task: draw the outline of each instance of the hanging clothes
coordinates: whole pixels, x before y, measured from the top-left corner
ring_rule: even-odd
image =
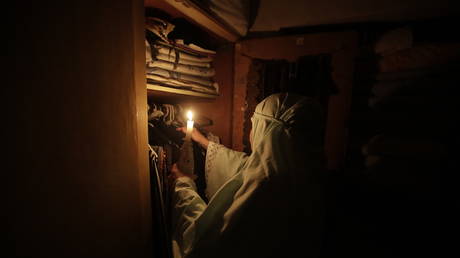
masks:
[[[170,238],[170,228],[169,212],[165,200],[165,192],[168,191],[162,183],[165,179],[161,169],[157,164],[162,163],[162,151],[161,147],[153,147],[149,146],[149,160],[150,172],[151,194],[152,209],[157,212],[152,212],[152,221],[154,250],[156,250],[156,254],[162,257],[172,257]]]

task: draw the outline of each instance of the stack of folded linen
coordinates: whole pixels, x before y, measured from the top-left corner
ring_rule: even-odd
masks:
[[[174,40],[168,39],[168,34],[173,30],[175,26],[167,22],[157,18],[148,18],[146,25],[147,33],[151,35],[146,41],[146,71],[147,83],[150,84],[188,90],[214,95],[218,95],[219,88],[217,83],[214,80],[215,71],[213,67],[213,59],[216,53],[215,51],[205,49],[193,44],[185,44],[183,40],[179,39]]]

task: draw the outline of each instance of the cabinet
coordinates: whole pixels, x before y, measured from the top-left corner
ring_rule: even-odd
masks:
[[[167,34],[167,40],[159,40],[163,28],[161,23],[156,23],[148,28],[147,35],[148,43],[146,47],[154,54],[147,53],[147,59],[152,58],[146,67],[147,73],[147,81],[146,88],[149,107],[155,106],[155,110],[165,110],[163,117],[149,120],[149,143],[160,158],[152,163],[151,177],[152,199],[153,247],[154,255],[161,257],[170,257],[169,234],[169,222],[170,215],[168,211],[169,190],[163,190],[169,188],[163,182],[167,173],[167,168],[164,164],[170,165],[176,159],[181,141],[176,137],[174,126],[170,126],[169,122],[176,122],[179,114],[175,109],[175,104],[179,104],[183,108],[192,110],[196,117],[203,117],[211,120],[211,124],[203,128],[217,136],[224,145],[232,147],[231,131],[232,127],[233,73],[234,42],[238,37],[228,30],[211,16],[200,10],[189,1],[145,0],[146,20],[150,21],[154,18],[168,17],[167,21],[175,27]],[[217,53],[212,56],[211,68],[216,74],[211,77],[196,77],[195,71],[198,75],[210,68],[201,68],[203,63],[198,63],[199,66],[193,66],[194,71],[176,73],[176,68],[185,69],[187,61],[180,59],[191,53],[175,50],[174,34],[177,30],[187,36],[184,40],[192,39],[192,43],[204,48],[213,50]],[[199,82],[212,78],[213,82],[218,84],[218,94],[205,93],[194,90],[195,81],[191,82],[187,80],[191,76]],[[198,192],[201,193],[204,176],[197,172],[201,177],[197,180]],[[165,41],[169,42],[167,51],[163,54],[158,54],[164,46]],[[171,116],[167,116],[165,112],[174,112],[176,117],[173,121],[170,120]],[[180,87],[174,84],[176,78],[186,85]],[[195,61],[204,59],[198,56],[187,56]],[[174,56],[173,62],[162,63],[165,59]],[[160,73],[167,77],[168,81],[162,81],[166,77],[156,77]],[[171,136],[170,141],[166,141],[165,137]],[[160,65],[168,65],[167,69]],[[205,47],[199,43],[206,43]],[[162,139],[156,141],[155,137]],[[165,116],[168,122],[164,122]],[[161,29],[157,29],[157,24]]]

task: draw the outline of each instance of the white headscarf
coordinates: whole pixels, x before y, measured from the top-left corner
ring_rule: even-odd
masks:
[[[195,199],[200,197],[185,194],[188,189],[185,182],[176,189],[177,196],[182,195],[182,201],[186,196],[187,202],[179,205],[181,209],[176,209],[178,221],[173,242],[177,250],[181,251],[179,256],[197,257],[279,257],[293,252],[311,257],[317,256],[321,247],[322,201],[321,187],[318,181],[322,158],[322,124],[320,107],[318,103],[306,97],[286,93],[272,95],[258,104],[252,118],[252,153],[234,166],[230,166],[232,176],[214,193],[207,207]]]

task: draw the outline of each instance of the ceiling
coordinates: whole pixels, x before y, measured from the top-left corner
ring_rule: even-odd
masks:
[[[323,25],[363,22],[382,22],[407,21],[425,19],[436,17],[460,15],[459,0],[383,0],[379,1],[367,0],[290,0],[260,0],[258,10],[253,24],[249,29],[250,32],[272,31],[277,31],[283,28],[301,27]]]

